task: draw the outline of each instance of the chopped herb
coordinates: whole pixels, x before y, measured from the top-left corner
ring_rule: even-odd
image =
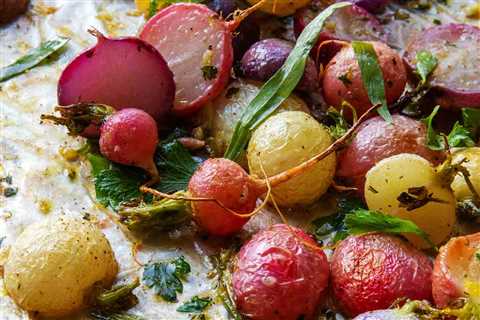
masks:
[[[166,262],[159,262],[150,264],[145,267],[143,274],[143,281],[147,287],[154,289],[155,293],[168,302],[177,302],[177,293],[183,293],[183,287],[182,280],[191,270],[190,266],[181,255],[180,257],[174,259]]]
[[[480,252],[476,252],[475,256],[478,261],[480,261]]]
[[[425,205],[430,202],[447,203],[446,201],[433,197],[433,193],[429,193],[427,188],[424,186],[419,187],[414,187],[408,188],[407,192],[403,192],[396,198],[399,202],[399,207],[407,208],[407,211],[411,211],[419,208]]]
[[[208,297],[200,298],[202,297],[194,296],[188,301],[183,304],[179,307],[177,309],[178,312],[191,313],[200,313],[202,312],[208,307],[212,304],[212,298]]]
[[[92,172],[94,180],[96,196],[97,201],[106,207],[110,207],[113,209],[117,209],[122,202],[125,202],[140,198],[142,194],[139,189],[146,179],[145,173],[141,170],[136,168],[117,165],[110,162],[99,154],[89,154],[88,158],[92,166]]]
[[[133,281],[133,282],[125,284],[112,287],[110,290],[107,290],[98,294],[95,299],[95,306],[101,310],[105,312],[110,311],[111,313],[123,310],[126,310],[132,307],[138,303],[137,297],[133,294],[133,290],[140,285],[138,278]]]
[[[439,107],[440,106],[436,106],[430,115],[422,120],[422,122],[424,122],[427,127],[426,140],[426,146],[432,150],[443,150],[444,148],[444,142],[441,136],[434,130],[433,125],[433,120],[437,113],[438,113]]]
[[[385,92],[385,87],[382,70],[379,64],[377,55],[372,44],[366,42],[356,41],[352,41],[351,45],[353,49],[360,68],[362,80],[368,94],[368,96],[372,105],[381,105],[377,111],[382,118],[389,123],[392,122],[392,118],[388,108]]]
[[[309,23],[300,35],[294,47],[283,65],[263,86],[245,110],[240,119],[236,124],[231,141],[224,156],[228,159],[235,160],[239,159],[243,153],[253,130],[269,117],[293,91],[301,79],[303,75],[307,59],[323,27],[325,21],[336,9],[351,5],[350,3],[344,2],[340,2],[331,5],[321,12],[314,20]]]
[[[464,127],[468,129],[471,133],[472,138],[476,141],[478,137],[480,132],[480,109],[468,108],[462,108],[462,122]]]
[[[227,91],[225,95],[225,97],[229,99],[236,95],[239,92],[240,88],[238,87],[230,87]]]
[[[327,127],[333,139],[337,139],[344,135],[348,130],[350,126],[343,116],[342,113],[338,112],[335,108],[329,108],[326,115],[330,118],[329,119],[333,120],[334,124],[332,125],[328,125]]]
[[[149,5],[148,15],[148,19],[149,19],[154,16],[159,8],[160,1],[158,0],[150,0]]]
[[[348,86],[352,84],[351,77],[351,73],[347,72],[338,77],[338,79],[346,86]]]
[[[218,71],[218,69],[214,66],[210,65],[206,65],[206,66],[201,67],[202,74],[204,79],[207,80],[211,80],[216,78]]]
[[[457,121],[454,125],[451,131],[448,135],[447,137],[448,143],[450,147],[472,147],[476,145],[476,144],[472,137],[473,136],[471,132]]]
[[[365,209],[358,209],[345,217],[345,223],[347,231],[351,234],[361,234],[369,232],[380,232],[396,234],[405,233],[410,233],[418,235],[430,244],[432,244],[427,234],[414,223],[412,221],[399,218],[394,216],[388,215],[378,212]]]
[[[193,157],[183,145],[178,142],[175,138],[171,137],[162,142],[158,148],[155,157],[155,161],[160,172],[161,178],[159,185],[156,188],[162,192],[169,193],[182,190],[186,190],[189,181],[201,161]]]
[[[9,65],[0,69],[0,82],[5,81],[26,71],[34,67],[51,55],[55,52],[62,48],[70,40],[66,38],[61,37],[55,40],[51,40],[44,42],[38,47],[31,50],[25,55]]]
[[[441,25],[442,24],[441,20],[437,19],[439,18],[434,18],[433,21],[434,24],[437,25]]]
[[[438,64],[438,61],[436,57],[431,53],[427,51],[421,51],[416,54],[416,72],[419,76],[421,80],[420,85],[425,85],[429,76],[434,71]]]
[[[373,192],[371,193],[377,194],[378,192],[373,186],[369,185],[368,187],[368,191]]]
[[[9,187],[11,186],[4,188],[3,193],[5,197],[11,197],[15,196],[18,192],[18,188],[16,187]]]

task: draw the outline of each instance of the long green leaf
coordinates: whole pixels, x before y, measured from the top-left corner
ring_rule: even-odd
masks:
[[[51,40],[44,42],[38,47],[31,50],[25,55],[17,60],[13,63],[7,66],[0,69],[0,82],[5,81],[30,69],[37,65],[52,54],[62,48],[70,39],[61,37],[59,39]]]
[[[381,107],[377,111],[384,120],[388,122],[392,122],[392,118],[388,108],[385,92],[385,87],[382,70],[381,70],[376,53],[372,44],[366,42],[356,41],[352,41],[352,47],[359,65],[363,82],[368,94],[370,101],[373,105],[381,104]]]
[[[264,84],[259,92],[247,107],[240,120],[236,125],[230,144],[224,156],[226,159],[236,160],[240,157],[246,146],[253,130],[257,127],[277,109],[280,105],[293,91],[303,75],[307,59],[312,48],[315,44],[324,24],[325,21],[336,9],[351,5],[349,2],[339,2],[328,7],[324,10],[310,23],[306,27],[298,39],[295,46],[281,68]]]

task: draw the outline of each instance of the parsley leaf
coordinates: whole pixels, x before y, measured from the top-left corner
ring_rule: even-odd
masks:
[[[155,293],[160,296],[165,300],[169,302],[177,302],[177,293],[183,293],[183,287],[182,280],[191,270],[190,266],[181,255],[180,257],[174,259],[166,262],[159,262],[150,264],[145,267],[143,274],[143,281],[147,287],[154,288]]]
[[[92,170],[95,186],[96,197],[97,201],[106,207],[110,207],[116,210],[121,203],[133,200],[141,197],[140,187],[146,179],[145,173],[139,169],[135,168],[117,165],[112,163],[100,155],[96,154],[89,154],[88,158],[92,166]]]
[[[417,235],[433,246],[427,234],[411,221],[378,212],[365,209],[358,209],[345,216],[345,225],[348,233],[355,235],[370,232],[380,232],[396,234],[407,233],[412,233]]]
[[[381,105],[377,110],[380,116],[386,121],[390,123],[392,122],[392,118],[388,108],[385,92],[385,87],[383,75],[381,68],[379,64],[377,55],[372,44],[366,42],[356,41],[352,41],[351,45],[360,68],[363,83],[367,91],[370,102],[374,105],[380,104]]]
[[[434,71],[437,66],[438,62],[437,58],[431,53],[427,51],[421,51],[416,54],[416,72],[419,76],[421,80],[420,85],[424,85],[427,81],[429,75]]]
[[[188,301],[183,304],[179,307],[177,309],[178,312],[191,313],[200,313],[203,311],[212,304],[212,298],[208,297],[200,298],[202,297],[194,296]]]
[[[480,109],[468,108],[462,108],[462,116],[463,126],[468,129],[471,133],[471,135],[476,139],[478,137],[480,129]]]
[[[192,156],[183,145],[173,138],[168,138],[159,146],[155,157],[155,161],[160,172],[161,179],[159,184],[156,188],[162,192],[169,193],[175,192],[181,190],[186,190],[191,176],[192,176],[201,161],[193,157]]]
[[[426,125],[427,129],[426,136],[427,134],[426,140],[426,146],[432,150],[443,150],[444,148],[444,143],[442,137],[434,130],[433,125],[433,120],[437,113],[438,113],[439,107],[440,106],[436,106],[433,110],[431,114],[427,117],[421,120]]]
[[[202,75],[205,81],[206,80],[211,80],[216,78],[218,71],[218,69],[214,66],[210,65],[206,65],[206,66],[201,67]]]
[[[20,74],[36,66],[48,57],[65,46],[69,39],[61,37],[59,39],[46,41],[41,43],[39,47],[31,49],[28,53],[11,64],[0,69],[0,83]]]

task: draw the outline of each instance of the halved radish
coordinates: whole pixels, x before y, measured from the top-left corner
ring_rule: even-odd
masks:
[[[95,30],[90,32],[97,37],[97,45],[83,52],[71,61],[61,74],[58,84],[58,103],[64,106],[82,102],[107,104],[117,109],[133,107],[143,110],[148,113],[157,121],[161,120],[171,109],[173,102],[175,87],[173,76],[164,59],[156,49],[144,41],[136,37],[116,38],[107,38]]]
[[[202,107],[205,103],[216,97],[221,92],[228,82],[233,61],[232,34],[228,24],[216,13],[204,5],[189,3],[178,3],[170,6],[162,10],[147,22],[140,34],[141,38],[154,46],[166,60],[174,75],[174,79],[177,86],[174,105],[174,112],[180,115],[188,115]]]
[[[415,67],[417,52],[426,51],[430,52],[436,56],[438,60],[438,65],[431,77],[431,84],[434,88],[434,95],[437,103],[446,108],[476,107],[480,107],[480,29],[474,26],[465,24],[448,24],[432,27],[420,33],[410,41],[406,50],[405,57],[413,71]]]
[[[480,283],[480,262],[479,258],[480,250],[480,233],[476,233],[470,235],[458,237],[450,239],[448,243],[442,247],[435,261],[432,277],[433,282],[432,287],[434,301],[438,307],[446,307],[451,302],[458,298],[465,296],[465,289],[469,283]]]

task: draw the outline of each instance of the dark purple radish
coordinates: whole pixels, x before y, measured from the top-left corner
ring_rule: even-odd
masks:
[[[154,178],[158,178],[158,173],[153,160],[154,153],[158,143],[158,131],[156,122],[149,114],[142,110],[131,108],[127,108],[119,111],[106,118],[100,129],[100,139],[99,141],[100,151],[107,159],[120,164],[138,167],[144,169]]]
[[[429,28],[416,35],[408,45],[406,49],[405,58],[413,71],[415,67],[417,53],[424,51],[430,52],[438,58],[438,64],[430,78],[430,82],[433,88],[433,94],[438,104],[445,108],[480,107],[480,29],[474,26],[465,24],[447,24]]]
[[[207,5],[210,9],[216,12],[223,17],[226,18],[230,15],[233,14],[234,11],[238,9],[238,7],[235,0],[213,0],[209,2],[208,1]]]
[[[342,8],[337,10],[326,20],[324,29],[320,34],[317,43],[319,45],[323,42],[329,40],[338,40],[349,41],[353,40],[376,41],[380,41],[385,42],[387,37],[382,26],[375,16],[359,6],[354,5]],[[311,6],[302,9],[296,12],[294,16],[294,31],[297,36],[302,32],[306,25],[310,22],[325,8],[320,1],[314,0]],[[312,52],[316,53],[315,47]]]
[[[241,61],[241,70],[246,78],[264,82],[268,80],[284,63],[294,46],[289,42],[284,40],[273,38],[269,39],[265,39],[257,42],[246,51]],[[308,58],[303,77],[297,87],[299,90],[310,91],[315,91],[318,87],[318,72],[314,62],[311,58]]]
[[[178,3],[170,6],[162,10],[147,22],[140,33],[140,37],[151,44],[163,55],[174,75],[176,90],[174,106],[174,112],[179,115],[188,115],[197,110],[214,98],[221,92],[228,82],[233,61],[232,33],[230,25],[223,20],[219,15],[204,5],[191,3]]]
[[[97,37],[97,45],[85,51],[71,61],[61,74],[58,84],[58,103],[63,106],[75,104],[80,102],[105,104],[113,107],[118,110],[129,107],[135,107],[143,110],[152,116],[156,121],[160,121],[168,114],[172,107],[175,90],[172,73],[161,55],[154,47],[140,39],[134,37],[120,38],[108,38],[96,31],[90,32]],[[95,133],[91,128],[87,130],[90,134]]]

